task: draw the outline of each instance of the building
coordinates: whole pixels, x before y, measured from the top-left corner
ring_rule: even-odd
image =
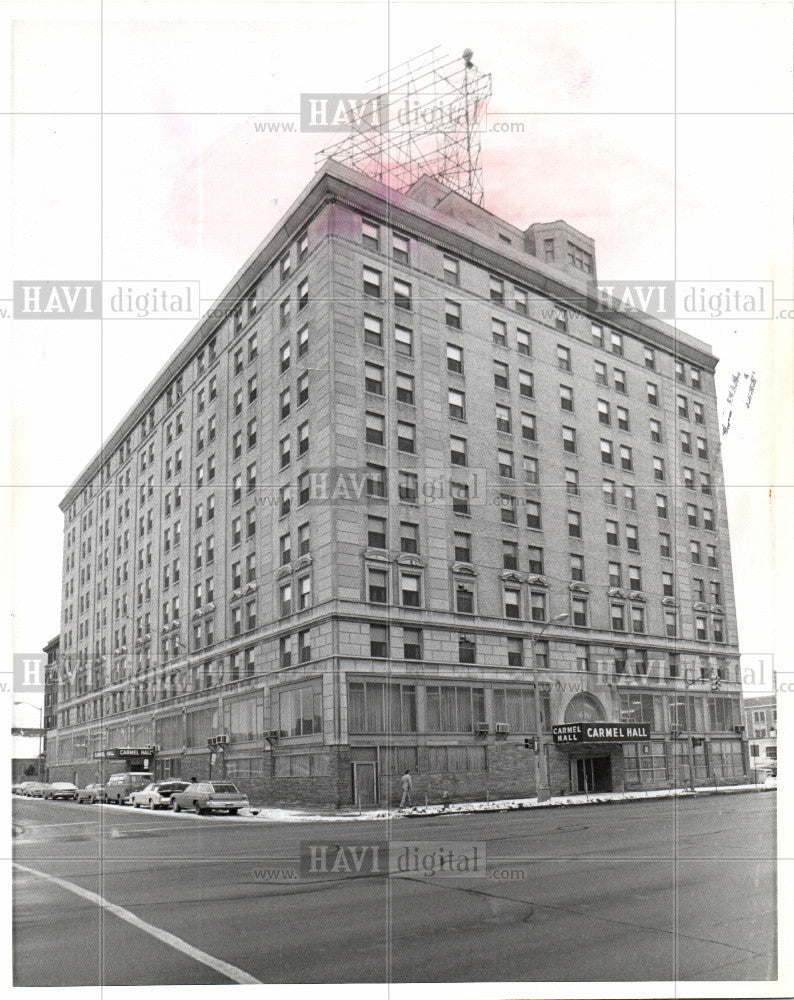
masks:
[[[767,695],[752,697],[745,697],[743,701],[743,720],[748,747],[750,768],[753,779],[762,781],[768,777],[777,777],[777,708],[775,692]]]
[[[43,650],[47,657],[44,667],[44,688],[45,686],[42,725],[45,730],[49,730],[55,727],[56,719],[58,691],[58,660],[60,641],[60,635],[57,635],[46,644]]]
[[[369,802],[393,800],[401,771],[412,768],[418,796],[455,798],[736,782],[745,775],[736,620],[713,374],[717,361],[706,345],[652,317],[606,308],[596,293],[594,242],[562,221],[518,229],[425,176],[402,196],[329,159],[141,397],[64,496],[63,612],[56,728],[47,740],[50,776],[86,781],[146,760],[159,776],[224,774],[263,801]]]

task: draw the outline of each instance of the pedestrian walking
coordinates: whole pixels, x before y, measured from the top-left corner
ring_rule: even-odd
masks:
[[[401,779],[402,796],[400,803],[400,808],[404,808],[407,804],[411,804],[412,780],[410,769],[406,769]]]

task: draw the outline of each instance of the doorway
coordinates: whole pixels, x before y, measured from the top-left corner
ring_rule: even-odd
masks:
[[[377,787],[376,764],[372,762],[352,762],[353,776],[354,805],[361,807],[376,805],[377,801]]]
[[[574,793],[586,793],[612,791],[611,758],[608,756],[575,758],[571,760],[571,782]]]

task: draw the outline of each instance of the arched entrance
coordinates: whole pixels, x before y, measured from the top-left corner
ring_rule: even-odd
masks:
[[[584,745],[570,750],[569,762],[571,790],[575,793],[594,793],[608,791],[613,789],[611,750],[599,749],[592,745]],[[603,705],[595,696],[581,691],[570,699],[564,713],[565,724],[580,722],[587,723],[606,721],[606,715]]]

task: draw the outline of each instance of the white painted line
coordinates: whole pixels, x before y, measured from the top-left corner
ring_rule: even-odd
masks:
[[[95,904],[174,949],[211,968],[238,984],[262,984],[262,982],[246,972],[191,945],[180,938],[143,920],[127,909],[110,902],[99,895],[76,884],[38,870],[13,862],[13,867],[25,873],[39,877]]]

